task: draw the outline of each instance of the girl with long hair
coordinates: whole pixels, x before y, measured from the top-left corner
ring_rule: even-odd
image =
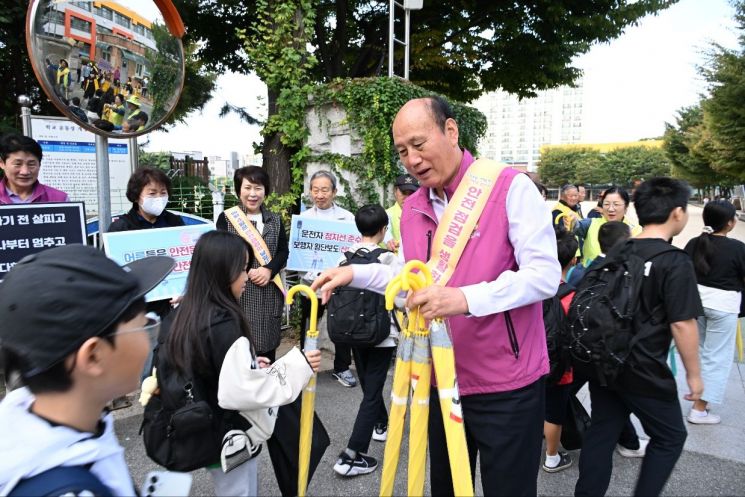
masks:
[[[270,362],[266,357],[256,357],[250,336],[250,326],[238,301],[246,285],[253,258],[249,245],[237,235],[222,231],[213,231],[202,235],[195,246],[184,296],[177,310],[166,318],[162,326],[157,364],[159,381],[167,374],[176,374],[196,380],[214,413],[223,418],[232,429],[248,430],[247,413],[286,404],[295,400],[320,364],[320,350],[302,352],[294,348],[280,359],[283,375],[267,374]],[[225,473],[219,464],[207,468],[214,481],[216,496],[257,495],[258,489],[256,457]],[[220,463],[220,453],[215,453],[213,462]],[[248,356],[251,360],[239,360]]]
[[[737,223],[734,205],[724,199],[707,202],[703,212],[705,226],[701,235],[689,241],[685,249],[692,257],[697,278],[698,287],[704,310],[704,316],[698,318],[700,356],[704,391],[700,400],[695,401],[686,419],[692,424],[717,424],[721,422],[720,416],[709,412],[708,408],[710,403],[718,404],[722,403],[734,356],[738,315],[742,314],[742,292],[745,285],[745,243],[727,237]]]

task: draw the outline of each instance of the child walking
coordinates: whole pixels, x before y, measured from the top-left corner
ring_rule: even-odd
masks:
[[[348,444],[346,449],[341,452],[333,468],[336,473],[347,477],[370,473],[377,468],[377,460],[366,454],[372,437],[376,441],[386,441],[388,416],[383,397],[383,390],[394,349],[396,345],[394,338],[399,334],[392,322],[390,335],[374,347],[353,347],[352,351],[363,395]],[[388,224],[388,217],[385,211],[379,204],[362,206],[355,215],[355,223],[362,236],[361,242],[352,246],[349,251],[353,253],[380,251],[378,258],[379,263],[395,266],[395,271],[399,270],[401,265],[396,255],[389,251],[380,249],[379,245],[383,240]]]
[[[687,417],[688,422],[695,424],[718,424],[721,420],[719,415],[710,413],[708,407],[710,403],[722,404],[734,356],[738,315],[741,309],[743,287],[745,280],[745,243],[726,237],[736,224],[736,211],[734,206],[726,200],[715,200],[707,203],[703,210],[704,231],[700,236],[689,241],[685,249],[693,259],[699,291],[704,309],[704,315],[698,318],[698,327],[700,340],[699,349],[701,358],[702,376],[705,388],[701,399],[695,401]]]

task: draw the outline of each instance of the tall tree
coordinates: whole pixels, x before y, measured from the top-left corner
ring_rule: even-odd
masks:
[[[712,169],[745,181],[745,97],[745,0],[735,3],[736,13],[735,18],[740,32],[739,39],[740,45],[738,49],[730,50],[715,44],[710,65],[701,71],[709,84],[709,97],[702,102],[704,127],[711,141],[707,143],[712,154]]]
[[[411,12],[411,82],[461,101],[470,101],[484,92],[500,88],[521,96],[531,96],[540,90],[573,83],[582,72],[571,64],[574,56],[587,52],[592,44],[610,41],[646,15],[655,13],[673,4],[678,0],[604,0],[579,2],[575,0],[518,0],[511,2],[488,0],[463,0],[455,2],[425,2],[424,10]],[[310,40],[313,56],[320,62],[310,70],[313,81],[328,82],[336,78],[378,76],[386,73],[389,1],[385,0],[312,0],[315,13]],[[249,73],[255,63],[246,53],[237,29],[245,29],[247,37],[257,36],[261,23],[257,22],[256,2],[248,0],[175,0],[189,29],[189,38],[199,43],[198,56],[215,69]],[[275,167],[287,168],[288,164],[273,160],[267,164],[273,177],[282,178],[283,171],[274,171]],[[396,33],[401,39],[403,27],[399,21]],[[269,105],[269,117],[279,110]],[[395,62],[400,63],[403,54],[399,51]]]
[[[663,148],[672,165],[672,173],[677,177],[683,178],[694,186],[699,188],[718,183],[720,175],[712,169],[709,157],[704,151],[706,147],[706,135],[703,123],[703,114],[700,104],[680,109],[677,113],[675,124],[665,123],[664,143]]]
[[[6,0],[0,10],[0,65],[3,69],[3,74],[0,78],[0,111],[0,132],[19,131],[21,127],[17,97],[24,94],[30,97],[33,103],[33,112],[56,116],[61,115],[42,92],[31,67],[26,49],[24,28],[25,24],[26,11],[28,4],[28,0]]]

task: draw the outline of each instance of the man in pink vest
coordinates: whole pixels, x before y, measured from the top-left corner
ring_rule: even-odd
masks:
[[[549,372],[541,301],[556,294],[561,275],[554,235],[547,206],[529,177],[512,168],[505,168],[500,174],[447,286],[434,285],[408,296],[407,308],[420,306],[425,318],[447,317],[451,326],[457,373],[472,470],[479,452],[483,495],[535,495],[537,491],[537,473],[540,464],[545,396],[543,376]],[[410,100],[400,110],[393,123],[394,144],[407,171],[419,181],[421,188],[406,200],[401,218],[402,256],[407,260],[429,260],[434,249],[431,244],[447,205],[475,158],[458,145],[458,126],[447,103],[438,97]],[[432,388],[429,434],[431,488],[433,495],[453,495],[443,424],[439,412],[437,390]],[[312,285],[323,290],[325,300],[335,286],[345,285],[382,291],[394,275],[383,265],[344,266],[326,271]]]
[[[29,137],[18,135],[10,134],[3,137],[0,141],[0,167],[3,171],[3,177],[0,183],[0,204],[18,204],[56,202],[66,202],[70,199],[66,193],[48,186],[39,183],[38,178],[42,157],[42,148],[36,141]]]

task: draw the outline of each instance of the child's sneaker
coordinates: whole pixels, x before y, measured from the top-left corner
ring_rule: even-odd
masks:
[[[372,438],[374,441],[384,442],[387,440],[387,425],[380,423],[376,424],[373,431]]]
[[[720,416],[715,414],[710,413],[708,409],[702,412],[697,410],[691,409],[686,419],[689,423],[696,424],[719,424],[721,420]]]
[[[649,443],[649,439],[639,439],[639,449],[630,449],[623,446],[619,444],[617,446],[617,450],[620,455],[624,457],[631,458],[643,458],[645,455],[647,446]]]
[[[340,372],[333,372],[332,375],[339,383],[346,387],[356,387],[357,381],[352,372],[348,369]]]
[[[336,473],[343,476],[353,476],[371,473],[377,468],[377,460],[370,456],[358,452],[354,459],[349,456],[346,452],[342,451],[336,463],[333,468]]]
[[[546,472],[553,473],[559,472],[570,467],[573,462],[569,454],[566,452],[558,451],[559,461],[557,465],[553,466],[548,466],[545,460],[541,468]]]

